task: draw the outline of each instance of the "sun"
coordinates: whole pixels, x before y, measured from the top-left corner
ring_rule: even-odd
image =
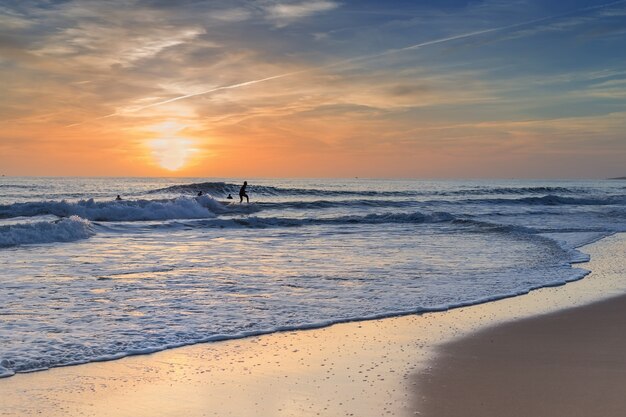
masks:
[[[177,122],[169,121],[153,126],[151,130],[157,132],[160,137],[150,140],[148,144],[153,157],[160,166],[165,169],[171,171],[176,171],[184,167],[190,159],[197,151],[193,140],[183,137],[181,132],[186,126]]]

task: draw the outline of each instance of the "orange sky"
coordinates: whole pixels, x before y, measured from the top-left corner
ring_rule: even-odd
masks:
[[[623,26],[626,9],[623,5],[587,10],[561,17],[562,11],[535,2],[521,11],[494,1],[471,3],[451,1],[446,9],[426,1],[407,10],[406,2],[390,3],[384,11],[368,1],[358,6],[326,0],[251,3],[243,0],[234,2],[198,2],[175,9],[141,1],[126,3],[72,1],[41,7],[17,4],[0,10],[0,94],[0,170],[7,175],[279,177],[414,177],[431,178],[498,177],[601,177],[623,175],[626,164],[626,57],[616,58],[614,45],[623,45],[624,33],[610,28]],[[517,23],[552,16],[556,17],[518,27]],[[503,27],[483,35],[473,33]],[[590,35],[598,27],[606,33]]]

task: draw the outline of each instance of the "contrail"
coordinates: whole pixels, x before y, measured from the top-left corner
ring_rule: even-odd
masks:
[[[513,29],[520,27],[531,25],[559,18],[568,16],[572,14],[600,9],[626,3],[626,0],[620,0],[609,3],[582,8],[564,13],[526,21],[509,25],[486,29],[423,42],[396,49],[387,50],[379,53],[352,58],[329,64],[325,66],[309,69],[312,70],[323,69],[338,66],[363,60],[367,60],[407,51],[418,49],[423,47],[435,45],[461,39],[469,38],[485,34]]]
[[[99,120],[129,113],[134,113],[146,109],[197,96],[204,95],[218,91],[237,88],[264,82],[289,76],[299,73],[309,71],[309,69],[305,70],[287,73],[250,81],[224,86],[214,88],[194,93],[184,95],[146,105],[134,108],[131,110],[120,111],[96,118],[90,120],[92,121]],[[65,126],[70,127],[80,125],[88,121],[84,121]]]
[[[264,78],[225,86],[218,87],[203,91],[189,94],[154,103],[133,109],[133,112],[140,111],[149,108],[185,99],[201,95],[203,95],[222,90],[233,89],[246,86],[264,82],[297,74],[309,70],[302,70],[304,71],[299,71],[282,74]]]
[[[136,112],[174,102],[219,91],[238,88],[309,72],[336,67],[351,63],[373,59],[425,47],[478,36],[490,33],[498,32],[535,24],[563,17],[582,12],[590,11],[607,8],[616,5],[626,3],[626,0],[621,0],[594,6],[585,7],[564,13],[531,20],[509,25],[491,28],[447,37],[423,42],[396,49],[390,49],[379,53],[360,56],[347,59],[321,66],[281,74],[268,77],[214,88],[194,93],[179,96],[147,105],[127,110],[120,111],[86,121],[71,124],[65,127],[71,127],[83,124],[89,121],[93,121]]]

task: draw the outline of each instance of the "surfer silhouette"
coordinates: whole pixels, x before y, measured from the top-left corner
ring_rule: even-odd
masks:
[[[242,203],[245,196],[247,203],[249,203],[249,198],[246,192],[247,182],[245,180],[239,192],[240,199],[240,203]]]
[[[117,201],[121,201],[122,199],[120,195],[117,195],[116,199],[115,200]]]
[[[202,196],[203,194],[202,190],[201,192],[200,190],[197,195],[198,196]]]
[[[233,198],[231,194],[229,193],[227,197],[226,198],[230,200],[234,199]]]

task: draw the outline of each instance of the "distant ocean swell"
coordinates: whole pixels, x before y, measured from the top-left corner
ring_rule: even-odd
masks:
[[[546,195],[541,197],[529,197],[513,199],[505,198],[481,199],[465,200],[460,203],[466,203],[471,202],[475,203],[496,204],[514,204],[537,205],[621,205],[626,204],[626,196],[609,196],[585,198],[580,198],[566,197],[555,195]]]
[[[310,188],[284,188],[268,186],[253,186],[249,189],[259,194],[275,196],[279,195],[294,196],[362,196],[369,197],[374,196],[378,197],[403,196],[429,196],[482,195],[497,195],[508,194],[517,195],[521,194],[576,193],[580,190],[563,187],[513,187],[493,188],[489,187],[447,191],[443,192],[399,191],[359,190],[334,190]],[[152,190],[148,193],[155,193],[195,194],[201,191],[216,196],[224,196],[238,193],[241,184],[218,182],[204,182],[171,186]]]

